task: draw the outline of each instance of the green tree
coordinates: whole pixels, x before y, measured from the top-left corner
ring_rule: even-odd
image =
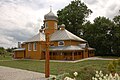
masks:
[[[18,49],[15,47],[11,47],[13,48],[7,48],[6,51],[12,53],[14,49]]]
[[[96,49],[96,53],[99,55],[103,55],[112,53],[112,48],[111,50],[112,46],[112,38],[113,34],[112,34],[114,26],[114,24],[109,18],[103,17],[98,17],[94,19],[94,23],[92,24],[89,22],[87,22],[84,26],[84,33],[83,37],[89,42],[90,46],[94,47]]]
[[[113,18],[113,19],[116,25],[118,25],[120,28],[120,15],[118,15]]]
[[[0,55],[5,55],[6,51],[3,47],[0,47]]]
[[[114,17],[113,20],[115,24],[113,35],[113,51],[116,55],[120,56],[120,15],[118,15]]]
[[[80,1],[82,0],[73,0],[75,1],[71,1],[71,3],[64,8],[60,10],[57,11],[58,19],[59,23],[58,21],[58,24],[65,24],[66,25],[66,29],[73,33],[74,34],[80,36],[80,34],[82,30],[82,26],[84,22],[85,22],[87,17],[93,12],[89,9],[88,8],[85,4]]]

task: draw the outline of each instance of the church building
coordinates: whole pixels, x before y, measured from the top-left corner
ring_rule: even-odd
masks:
[[[29,39],[25,41],[21,44],[19,44],[19,48],[14,50],[14,58],[17,59],[36,59],[40,60],[45,59],[46,47],[46,34],[48,34],[49,38],[49,50],[50,60],[77,60],[85,58],[92,57],[94,56],[94,53],[95,49],[90,47],[89,46],[88,42],[85,40],[73,34],[67,30],[66,31],[65,26],[64,24],[60,25],[56,24],[58,23],[57,16],[56,17],[52,11],[51,9],[50,12],[44,16],[44,27],[42,27],[39,31],[39,33]]]

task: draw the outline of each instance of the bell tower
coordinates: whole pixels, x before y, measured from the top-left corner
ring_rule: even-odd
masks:
[[[57,19],[57,15],[56,17],[54,13],[53,13],[51,8],[50,7],[50,12],[44,16],[44,21],[45,33],[48,32],[50,33],[48,34],[51,34],[55,32],[58,28],[57,24],[58,20]]]

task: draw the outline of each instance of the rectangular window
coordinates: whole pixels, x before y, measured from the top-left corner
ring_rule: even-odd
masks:
[[[31,47],[31,43],[28,43],[28,51],[31,51],[32,45]]]
[[[46,21],[45,23],[45,27],[47,30],[48,27],[48,23]]]
[[[57,23],[55,23],[54,26],[55,29],[57,29]]]
[[[59,41],[58,44],[58,46],[64,46],[64,41]]]
[[[33,45],[33,50],[36,51],[37,49],[37,45],[36,41]]]

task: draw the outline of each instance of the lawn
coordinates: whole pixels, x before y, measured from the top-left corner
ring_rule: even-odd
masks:
[[[94,75],[96,70],[101,70],[105,73],[108,73],[107,68],[107,64],[108,66],[109,61],[105,60],[85,60],[87,61],[83,61],[75,63],[59,62],[50,62],[50,73],[53,75],[57,75],[63,73],[72,73],[76,71],[79,73],[78,80],[88,80]],[[6,66],[10,67],[23,69],[32,71],[44,73],[44,69],[45,63],[44,61],[32,60],[14,60],[10,61],[0,61],[0,66]],[[116,70],[120,73],[120,69]]]
[[[12,58],[13,57],[9,56],[4,55],[6,56],[0,55],[0,60],[12,60]]]

